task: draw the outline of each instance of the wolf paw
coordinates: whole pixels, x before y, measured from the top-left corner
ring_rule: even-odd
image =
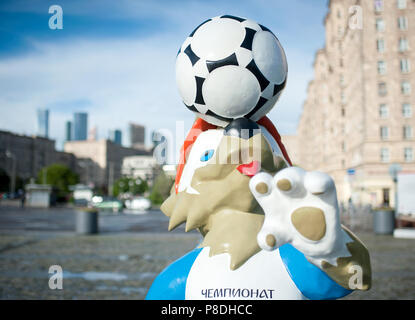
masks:
[[[264,223],[257,237],[258,245],[265,250],[273,250],[287,243],[291,243],[295,247],[309,257],[326,257],[336,250],[336,255],[351,255],[347,251],[344,240],[344,233],[341,227],[335,185],[331,177],[325,173],[317,172],[309,172],[297,167],[291,167],[279,171],[274,177],[264,172],[256,174],[250,181],[249,188],[265,213]]]

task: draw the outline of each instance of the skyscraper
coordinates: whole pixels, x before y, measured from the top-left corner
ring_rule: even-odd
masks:
[[[49,128],[49,110],[47,109],[38,109],[37,112],[37,135],[43,137],[48,138]]]
[[[75,141],[83,140],[87,140],[88,132],[88,114],[86,113],[74,113],[73,130],[73,137]]]
[[[67,141],[71,141],[72,139],[72,123],[71,121],[67,121],[65,127],[65,140]]]
[[[144,148],[145,138],[145,127],[141,125],[132,123],[129,124],[130,137],[131,145],[133,148],[137,148],[139,149]]]
[[[109,140],[115,143],[115,144],[122,145],[122,131],[118,129],[114,129],[116,130],[110,130],[109,135]]]

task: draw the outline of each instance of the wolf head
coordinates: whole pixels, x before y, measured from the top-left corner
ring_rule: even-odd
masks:
[[[275,173],[286,167],[287,163],[277,143],[265,128],[247,119],[242,118],[234,120],[225,128],[207,130],[199,134],[187,156],[177,188],[163,204],[161,210],[170,217],[169,230],[173,229],[182,223],[186,223],[186,231],[198,228],[204,237],[201,247],[210,247],[210,254],[230,253],[231,258],[231,268],[235,269],[241,265],[254,254],[260,250],[257,244],[256,237],[263,223],[264,218],[263,211],[249,189],[249,182],[251,177],[261,170],[270,173]]]

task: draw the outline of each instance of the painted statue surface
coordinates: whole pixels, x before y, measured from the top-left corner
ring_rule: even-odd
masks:
[[[169,218],[169,231],[184,223],[186,231],[197,229],[203,237],[202,242],[193,250],[164,269],[153,282],[145,299],[338,299],[356,290],[369,290],[371,283],[370,255],[360,240],[349,230],[341,225],[335,185],[330,176],[321,172],[309,172],[297,167],[293,167],[276,128],[266,115],[274,106],[286,85],[288,68],[284,51],[276,36],[267,28],[251,20],[228,15],[208,19],[194,30],[180,48],[176,63],[176,76],[180,94],[186,107],[196,114],[196,120],[184,143],[174,187],[161,209]]]

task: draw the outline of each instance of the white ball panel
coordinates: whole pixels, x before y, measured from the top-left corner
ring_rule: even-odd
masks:
[[[236,51],[235,49],[235,53],[238,63],[238,65],[242,67],[246,67],[251,61],[253,58],[253,56],[252,51],[242,47],[239,47]]]
[[[274,87],[274,86],[271,82],[264,90],[261,94],[261,96],[267,99],[271,99],[273,97]]]
[[[261,90],[258,81],[252,73],[243,67],[233,66],[225,66],[214,70],[205,81],[202,89],[204,100],[209,109],[221,116],[229,118],[234,118],[241,117],[245,115],[254,108],[259,99]]]
[[[195,103],[194,105],[195,107],[198,111],[199,112],[203,114],[204,114],[208,111],[208,107],[205,105]]]
[[[193,105],[196,97],[196,82],[191,62],[187,55],[181,52],[177,57],[176,64],[176,81],[179,91],[184,103],[187,105]]]
[[[241,23],[244,28],[246,27],[254,30],[259,31],[261,30],[261,27],[255,22],[252,20],[248,19],[246,20]]]
[[[208,60],[217,60],[222,59],[232,54],[241,44],[245,36],[245,31],[240,22],[230,19],[219,19],[210,21],[201,26],[195,33],[191,43],[191,47],[194,53],[199,57]]]
[[[259,69],[266,78],[270,81],[277,84],[281,84],[285,80],[287,73],[287,66],[286,57],[284,51],[281,46],[279,42],[273,35],[273,34],[267,31],[260,31],[255,34],[253,41],[252,49],[255,62]]]
[[[205,78],[208,76],[209,72],[208,68],[207,67],[206,62],[207,61],[199,59],[193,67],[193,69],[194,75],[200,77]]]

